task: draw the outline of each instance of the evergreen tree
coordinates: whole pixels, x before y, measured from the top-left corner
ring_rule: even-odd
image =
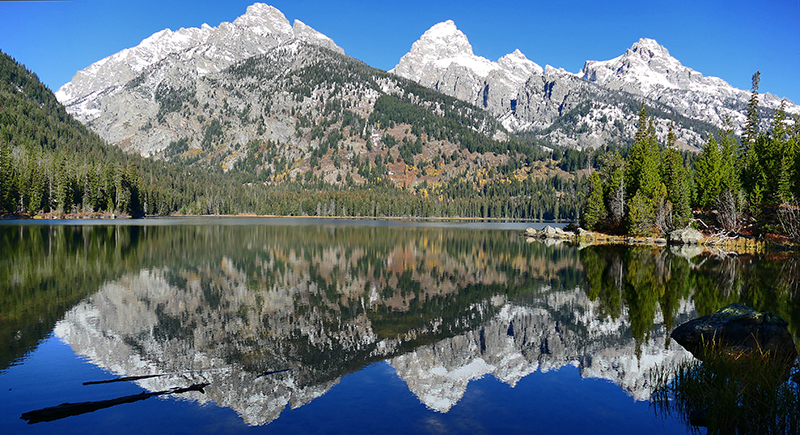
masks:
[[[753,145],[759,133],[759,113],[758,115],[759,97],[760,71],[757,71],[752,77],[751,97],[748,103],[747,112],[747,118],[742,137],[742,148],[740,151],[740,156],[746,156],[750,147]]]
[[[604,153],[598,160],[598,164],[600,167],[600,176],[604,189],[604,199],[609,218],[608,227],[613,230],[619,226],[623,221],[625,216],[626,200],[626,187],[625,182],[626,162],[617,151]]]
[[[796,199],[800,199],[800,115],[793,115],[793,122],[791,127],[787,129],[788,141],[790,144],[789,148],[794,150],[794,164],[792,174],[792,193]]]
[[[774,178],[774,193],[772,199],[774,204],[778,204],[790,202],[792,198],[793,192],[792,180],[794,179],[794,164],[796,152],[795,143],[790,136],[785,123],[786,119],[785,104],[785,99],[777,110],[773,121],[771,138],[772,144],[772,156],[768,157],[773,168],[770,175]]]
[[[647,198],[640,189],[630,200],[628,204],[627,223],[627,230],[629,234],[640,236],[653,234],[655,224],[656,216],[656,208],[652,198]]]
[[[784,123],[786,115],[783,106],[777,111],[772,127],[771,134],[759,134],[752,143],[748,151],[747,168],[742,174],[743,183],[748,194],[753,213],[757,215],[765,208],[774,207],[791,200],[793,188],[792,184],[795,159],[794,141],[791,141],[787,134],[787,129]]]
[[[27,210],[28,214],[35,215],[44,209],[43,199],[45,192],[45,179],[44,172],[38,153],[34,150],[29,153],[30,167],[30,177],[31,177],[29,186]]]
[[[587,229],[593,231],[599,229],[607,216],[604,198],[602,180],[596,171],[591,173],[589,180],[590,189],[582,217],[582,226]]]
[[[656,219],[663,210],[658,209],[665,204],[666,198],[660,178],[660,155],[653,120],[647,116],[644,104],[642,104],[635,141],[631,148],[628,159],[626,177],[628,203],[627,226],[629,233],[642,235],[652,232],[660,226]]]
[[[726,116],[724,120],[724,128],[718,132],[719,159],[720,163],[719,169],[720,173],[720,184],[722,191],[730,191],[736,193],[740,191],[739,175],[737,169],[737,148],[738,142],[735,134],[734,134],[731,120]]]
[[[710,137],[706,142],[695,164],[695,169],[696,173],[695,177],[697,189],[696,198],[696,204],[700,207],[705,209],[711,206],[723,190],[722,167],[720,148],[714,137]]]
[[[667,197],[672,209],[671,223],[671,227],[677,228],[681,228],[687,225],[691,218],[690,195],[690,179],[688,171],[685,167],[680,153],[677,149],[675,142],[675,137],[671,123],[669,131],[666,149],[664,155],[664,161],[662,165],[663,171],[663,183],[666,187]]]
[[[55,206],[56,210],[63,213],[69,213],[73,204],[72,200],[73,190],[72,192],[71,167],[70,162],[64,154],[58,160],[54,175],[54,186],[55,190],[54,194]]]
[[[0,133],[0,212],[13,212],[13,187],[14,178],[10,143]]]
[[[636,138],[631,148],[628,158],[626,181],[628,188],[628,196],[633,197],[640,189],[645,197],[652,197],[655,193],[660,182],[659,169],[660,156],[652,118],[648,118],[644,105],[642,105]]]

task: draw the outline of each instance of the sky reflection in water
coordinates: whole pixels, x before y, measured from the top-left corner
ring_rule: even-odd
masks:
[[[419,226],[285,225],[279,220],[267,225],[162,225],[150,227],[2,226],[0,241],[10,254],[0,262],[5,297],[3,336],[11,345],[5,355],[0,376],[0,398],[5,404],[0,422],[15,433],[199,432],[392,433],[580,433],[685,433],[679,422],[654,416],[646,401],[648,369],[680,360],[683,351],[665,339],[667,330],[695,314],[693,301],[699,294],[702,311],[727,300],[709,298],[703,285],[721,279],[696,279],[696,262],[653,249],[614,250],[528,244],[514,230],[475,230],[455,225]],[[197,383],[210,382],[205,394],[191,393],[121,405],[53,422],[26,425],[19,414],[64,402],[94,401]],[[81,386],[86,381],[155,373],[181,374],[109,385]],[[735,283],[748,282],[738,268],[721,264],[711,271]],[[286,367],[292,371],[259,376]],[[19,361],[32,344],[36,349]]]

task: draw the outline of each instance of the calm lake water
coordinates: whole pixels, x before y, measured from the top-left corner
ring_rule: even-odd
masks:
[[[439,223],[435,224],[307,219],[226,219],[204,218],[122,222],[0,222],[0,433],[119,434],[138,433],[601,433],[687,434],[687,426],[675,417],[657,415],[650,405],[650,370],[673,366],[690,355],[667,337],[676,325],[736,301],[783,315],[796,338],[800,317],[797,258],[713,257],[658,248],[578,247],[527,242],[519,233],[530,224]],[[87,402],[50,421],[27,424],[22,414],[65,403]],[[134,380],[82,385],[122,377],[142,377]],[[168,395],[177,388],[194,390]]]

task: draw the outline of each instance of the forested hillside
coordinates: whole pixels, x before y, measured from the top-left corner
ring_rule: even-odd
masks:
[[[731,127],[721,130],[709,138],[696,158],[686,158],[677,151],[671,130],[664,147],[657,142],[652,119],[642,106],[635,142],[625,157],[616,152],[603,154],[598,160],[599,171],[592,173],[589,179],[590,188],[583,216],[583,226],[593,230],[640,235],[660,235],[677,228],[686,227],[693,218],[697,227],[716,232],[722,237],[734,236],[744,232],[753,235],[772,233],[784,234],[800,243],[800,208],[797,200],[800,196],[800,116],[788,117],[782,105],[776,112],[769,129],[761,130],[758,89],[760,73],[753,75],[753,84],[745,131],[740,139],[734,134]]]
[[[437,115],[401,96],[379,96],[369,119],[380,126],[379,140],[373,141],[374,133],[365,138],[363,127],[368,118],[342,108],[340,100],[330,99],[316,112],[295,112],[297,134],[318,137],[320,144],[310,151],[304,171],[289,171],[296,163],[277,151],[282,145],[272,141],[251,141],[244,146],[220,147],[227,125],[217,117],[204,127],[204,156],[191,151],[186,141],[177,141],[163,151],[172,158],[146,159],[106,144],[96,135],[71,117],[36,76],[4,53],[0,60],[0,213],[20,215],[54,214],[115,215],[224,214],[254,213],[299,216],[422,216],[539,219],[576,219],[580,208],[581,180],[557,168],[549,153],[520,142],[492,139],[464,122],[475,108],[418,86],[418,93],[441,99]],[[345,162],[341,154],[346,148],[339,142],[346,136],[362,137],[364,146],[376,148]],[[193,101],[166,91],[164,117]],[[423,156],[419,147],[422,138],[438,138],[450,145]],[[332,180],[324,175],[337,165],[347,165],[350,170]],[[330,72],[316,70],[312,64],[302,74],[319,77]],[[299,84],[294,94],[300,102],[309,91]],[[229,168],[221,162],[235,153],[238,157]],[[451,169],[448,177],[434,177],[446,167]],[[235,68],[248,68],[247,62]]]

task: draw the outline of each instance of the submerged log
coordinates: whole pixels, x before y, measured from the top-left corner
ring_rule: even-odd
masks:
[[[90,412],[123,404],[136,402],[147,399],[151,397],[169,394],[178,394],[193,391],[204,393],[204,388],[210,384],[206,383],[201,383],[192,385],[188,387],[174,388],[167,390],[155,392],[143,392],[139,394],[120,397],[113,399],[98,401],[71,403],[64,403],[54,406],[27,412],[22,414],[20,418],[27,421],[30,424],[57,420]]]

